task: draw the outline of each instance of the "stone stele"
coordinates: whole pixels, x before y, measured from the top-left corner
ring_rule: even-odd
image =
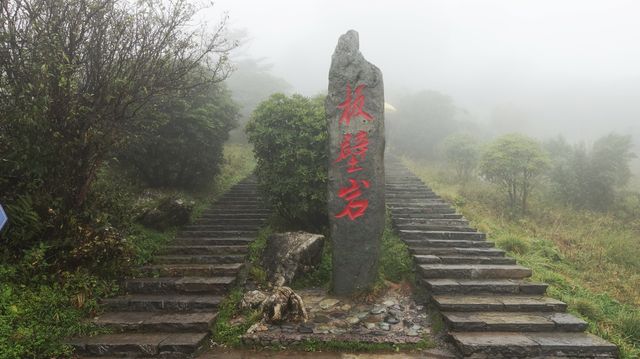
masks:
[[[328,207],[333,245],[333,258],[332,292],[337,295],[350,295],[367,289],[376,281],[381,238],[385,224],[384,165],[384,94],[382,73],[377,67],[367,61],[359,51],[359,40],[357,31],[350,30],[340,37],[333,56],[329,74],[329,86],[325,105],[329,135],[329,152]]]

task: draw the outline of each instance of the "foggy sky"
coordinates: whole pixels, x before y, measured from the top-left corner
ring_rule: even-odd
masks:
[[[295,92],[311,95],[326,91],[330,58],[340,34],[352,28],[359,32],[361,53],[383,71],[387,98],[391,100],[408,92],[423,90],[435,90],[450,95],[457,105],[465,109],[479,122],[490,122],[494,108],[502,106],[513,107],[523,114],[515,124],[534,136],[545,137],[563,133],[571,140],[591,139],[595,136],[612,131],[635,134],[637,144],[640,139],[640,1],[524,0],[485,1],[331,0],[320,1],[300,0],[217,0],[206,16],[214,20],[224,11],[229,12],[231,29],[248,31],[248,39],[236,55],[267,59],[273,65],[273,73],[293,85]]]

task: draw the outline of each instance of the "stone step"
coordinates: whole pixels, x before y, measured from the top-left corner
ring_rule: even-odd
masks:
[[[251,243],[254,239],[250,238],[219,238],[197,237],[178,237],[171,243],[176,246],[211,245],[247,245]]]
[[[173,255],[205,255],[228,254],[246,254],[248,251],[248,245],[196,245],[198,246],[191,245],[187,246],[175,245],[171,245],[165,247],[161,252],[162,254]]]
[[[431,255],[442,256],[440,255],[449,256],[472,256],[474,255],[486,257],[503,257],[506,253],[502,250],[494,248],[472,248],[450,247],[426,247],[424,248],[415,248],[411,250],[413,255]]]
[[[182,230],[178,232],[178,235],[182,237],[213,237],[218,238],[241,237],[255,237],[257,234],[257,229],[252,231],[242,230],[204,230],[200,231],[188,230]]]
[[[444,279],[432,278],[430,279],[421,279],[427,290],[432,294],[462,294],[479,295],[502,294],[527,295],[544,295],[548,286],[546,283],[530,282],[523,280],[499,279],[454,279],[448,278]]]
[[[516,264],[516,260],[512,258],[508,257],[494,257],[486,256],[488,257],[474,255],[470,256],[454,256],[456,255],[449,256],[441,255],[440,257],[441,263],[448,264],[492,264],[509,265]]]
[[[238,211],[247,211],[245,212],[254,211],[268,211],[267,207],[262,205],[248,204],[240,204],[231,203],[227,204],[214,204],[214,206],[207,210],[203,211],[203,214],[207,214],[214,213],[221,211],[228,213],[233,210]]]
[[[565,303],[548,297],[528,295],[527,296],[513,295],[435,295],[430,298],[441,312],[459,312],[482,311],[530,312],[565,312],[567,307]]]
[[[83,355],[116,356],[136,357],[141,356],[156,356],[161,353],[166,357],[178,357],[196,353],[202,347],[206,344],[209,333],[207,330],[200,332],[178,333],[158,333],[154,332],[146,333],[129,333],[103,334],[92,337],[85,337],[74,339],[70,343],[75,350],[77,354]]]
[[[415,255],[413,256],[415,264],[423,264],[440,263],[442,262],[440,258],[440,257],[433,255]]]
[[[144,312],[136,312],[127,311],[123,312],[107,312],[93,319],[93,323],[99,326],[107,328],[117,332],[136,332],[140,331],[153,332],[205,332],[209,330],[216,317],[216,313],[207,312],[187,313]]]
[[[218,254],[216,255],[160,255],[153,258],[152,262],[158,264],[184,264],[191,263],[212,264],[235,263],[243,263],[245,259],[245,255]]]
[[[453,278],[472,279],[521,279],[530,277],[532,273],[531,269],[517,265],[486,265],[464,264],[425,264],[419,266],[420,273],[423,278],[445,278],[449,279]]]
[[[461,226],[463,225],[457,226],[448,225],[428,224],[396,224],[395,227],[399,230],[407,230],[430,231],[436,231],[459,232],[472,232],[476,230],[468,226]]]
[[[257,231],[260,227],[260,225],[253,224],[237,223],[225,223],[223,224],[195,224],[189,225],[182,227],[181,231],[249,231]]]
[[[210,312],[216,309],[223,297],[218,296],[209,295],[171,294],[129,294],[112,298],[102,300],[101,303],[107,310],[122,311],[168,311],[172,312],[185,311],[195,311],[199,312],[206,311]]]
[[[213,207],[209,209],[205,210],[201,213],[201,217],[210,217],[222,215],[233,215],[234,217],[238,215],[249,215],[253,216],[258,215],[262,215],[267,216],[271,214],[271,210],[262,208],[238,208],[229,206],[224,208],[220,207]]]
[[[217,209],[218,213],[209,213],[211,214],[203,213],[197,220],[209,220],[213,219],[217,220],[234,219],[255,219],[264,220],[269,217],[270,211],[256,212],[257,211],[249,212],[245,211],[241,211],[238,213],[230,213],[223,210],[218,210]]]
[[[406,218],[400,217],[398,218],[394,218],[393,221],[396,225],[416,224],[437,225],[462,226],[469,226],[469,222],[464,219],[438,219],[416,218]]]
[[[464,219],[463,215],[456,213],[424,213],[419,211],[414,213],[403,213],[399,215],[396,213],[392,213],[392,218],[396,218],[400,216],[404,218],[413,218],[425,220],[429,220],[438,219],[438,220],[445,219]]]
[[[616,346],[594,335],[585,333],[565,333],[551,332],[529,333],[497,332],[455,332],[449,334],[456,347],[464,357],[483,358],[617,358],[618,354]]]
[[[253,206],[258,207],[264,204],[264,202],[260,200],[256,199],[243,199],[236,197],[231,197],[227,198],[221,198],[215,202],[215,206]]]
[[[414,191],[410,192],[398,191],[386,191],[385,196],[386,200],[401,199],[423,200],[440,199],[440,197],[435,194],[431,192],[425,191]]]
[[[141,278],[129,279],[125,281],[125,288],[129,293],[148,294],[154,294],[167,293],[176,294],[180,293],[184,294],[189,293],[203,293],[220,294],[227,290],[235,281],[235,277],[226,277],[170,277],[148,278]]]
[[[259,218],[209,218],[199,219],[194,222],[193,225],[240,225],[238,224],[247,225],[253,225],[259,227],[263,225],[266,221],[266,217],[261,217]]]
[[[549,312],[531,313],[509,312],[443,312],[442,315],[445,323],[450,331],[475,332],[491,332],[495,331],[516,332],[551,332],[555,331],[570,332],[582,332],[588,327],[586,322],[570,314],[566,313]]]
[[[473,248],[491,248],[495,246],[493,242],[484,241],[464,240],[440,239],[422,239],[418,240],[403,240],[408,245],[410,250],[415,249],[426,247],[444,247]]]
[[[388,206],[393,212],[402,213],[418,212],[425,213],[455,213],[455,209],[454,209],[447,204],[421,204],[403,203],[398,204],[388,204]]]
[[[479,232],[474,231],[466,232],[438,231],[424,230],[399,230],[398,233],[401,238],[408,239],[445,239],[468,240],[473,240],[482,241],[486,239],[486,234]]]
[[[204,277],[209,276],[235,276],[245,264],[242,263],[234,263],[230,264],[159,264],[143,266],[140,269],[143,274],[147,276],[173,277],[190,276],[200,276]]]

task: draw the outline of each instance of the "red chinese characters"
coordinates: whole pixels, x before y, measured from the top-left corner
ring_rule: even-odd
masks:
[[[364,84],[358,86],[355,91],[355,99],[352,100],[353,95],[352,92],[351,85],[347,84],[346,98],[344,102],[343,102],[336,107],[343,110],[342,114],[340,118],[340,124],[344,124],[349,125],[352,117],[362,116],[365,120],[370,121],[374,118],[368,113],[364,111],[363,107],[365,102],[365,98],[362,91],[365,86]]]
[[[346,207],[334,217],[339,218],[347,216],[351,221],[363,215],[368,207],[369,203],[368,199],[358,199],[363,195],[359,185],[369,188],[370,184],[367,180],[361,180],[349,179],[350,183],[350,186],[341,188],[338,193],[339,197],[344,199],[349,202]]]
[[[339,163],[345,161],[347,162],[346,172],[351,174],[364,170],[359,164],[365,160],[369,144],[368,132],[364,130],[360,130],[355,135],[351,133],[345,133],[340,147],[340,152],[334,163]],[[334,216],[338,218],[346,217],[352,221],[364,215],[369,204],[369,199],[362,198],[363,194],[362,188],[367,189],[370,187],[370,182],[366,179],[361,179],[349,178],[349,186],[343,187],[338,191],[338,196],[346,201],[347,203],[343,210]],[[356,87],[354,100],[351,86],[347,83],[346,100],[336,107],[343,110],[339,122],[340,125],[349,125],[352,118],[360,116],[367,121],[372,121],[373,117],[363,109],[365,102],[365,98],[362,91],[365,86],[364,84]]]

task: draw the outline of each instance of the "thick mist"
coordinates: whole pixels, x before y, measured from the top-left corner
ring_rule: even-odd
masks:
[[[241,49],[234,55],[239,59],[246,57],[259,58],[273,65],[271,72],[292,85],[291,91],[311,96],[326,90],[330,57],[339,35],[352,28],[360,32],[361,52],[384,72],[387,102],[402,102],[402,98],[418,91],[431,90],[450,96],[454,104],[474,121],[494,126],[497,133],[519,131],[540,138],[552,137],[561,134],[571,141],[590,141],[610,131],[640,136],[640,24],[637,20],[640,3],[632,1],[402,1],[295,1],[291,0],[257,1],[219,0],[205,15],[213,19],[225,12],[229,14],[231,28],[243,34]]]

